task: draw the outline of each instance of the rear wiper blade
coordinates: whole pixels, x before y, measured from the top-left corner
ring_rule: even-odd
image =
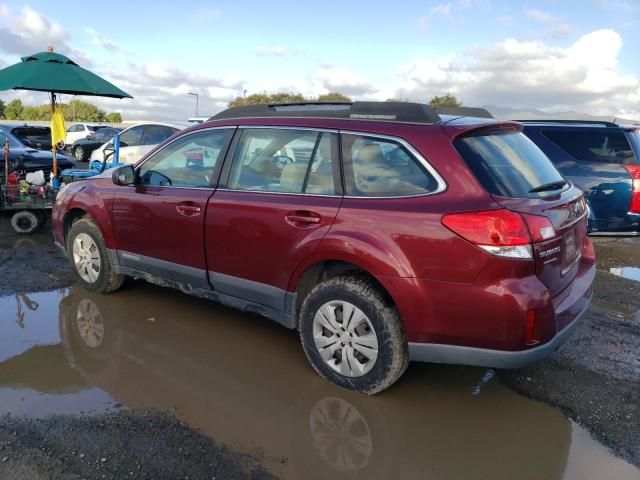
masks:
[[[551,182],[537,187],[530,190],[529,193],[535,193],[556,190],[558,190],[564,187],[568,183],[564,180],[558,180],[560,181]]]

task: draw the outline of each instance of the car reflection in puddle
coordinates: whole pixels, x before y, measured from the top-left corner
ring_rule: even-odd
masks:
[[[294,479],[483,478],[501,479],[640,478],[638,469],[614,457],[558,410],[522,397],[503,386],[484,369],[414,364],[392,389],[372,397],[345,391],[319,378],[306,361],[296,334],[255,315],[234,311],[213,303],[136,282],[123,291],[109,295],[96,295],[74,288],[59,303],[58,319],[50,308],[48,319],[42,309],[61,299],[54,293],[34,296],[41,309],[26,312],[21,331],[14,321],[0,320],[0,402],[29,390],[47,396],[80,410],[87,400],[103,406],[116,401],[127,407],[150,407],[170,412],[189,425],[237,451],[249,453],[262,452],[268,468],[281,477]],[[0,297],[0,312],[15,308],[15,299]],[[16,412],[37,415],[52,413],[34,408]]]

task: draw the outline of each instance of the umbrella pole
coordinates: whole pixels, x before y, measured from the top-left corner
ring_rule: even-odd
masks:
[[[56,155],[57,145],[52,145],[53,168],[52,170],[54,179],[56,176],[57,178],[57,157]],[[51,107],[52,117],[55,112],[55,93],[51,91]]]

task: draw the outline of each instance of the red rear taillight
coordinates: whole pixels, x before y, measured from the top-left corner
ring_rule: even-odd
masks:
[[[631,176],[632,180],[632,195],[630,204],[629,208],[629,212],[632,213],[640,214],[640,165],[626,165],[625,168]]]
[[[525,330],[525,344],[529,346],[537,345],[539,342],[536,331],[536,310],[528,310],[527,313],[526,323]]]
[[[547,240],[556,236],[556,232],[550,220],[546,217],[526,214],[522,214],[528,227],[533,243],[535,243]]]
[[[548,239],[555,236],[555,231],[550,221],[545,217],[516,213],[506,209],[459,213],[445,215],[442,220],[443,225],[468,241],[495,255],[514,258],[533,259],[531,244]]]

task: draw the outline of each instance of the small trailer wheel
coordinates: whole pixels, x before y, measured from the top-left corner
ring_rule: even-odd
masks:
[[[31,234],[35,232],[39,227],[41,223],[39,216],[32,211],[22,210],[14,213],[11,219],[11,224],[14,230],[19,234]]]

